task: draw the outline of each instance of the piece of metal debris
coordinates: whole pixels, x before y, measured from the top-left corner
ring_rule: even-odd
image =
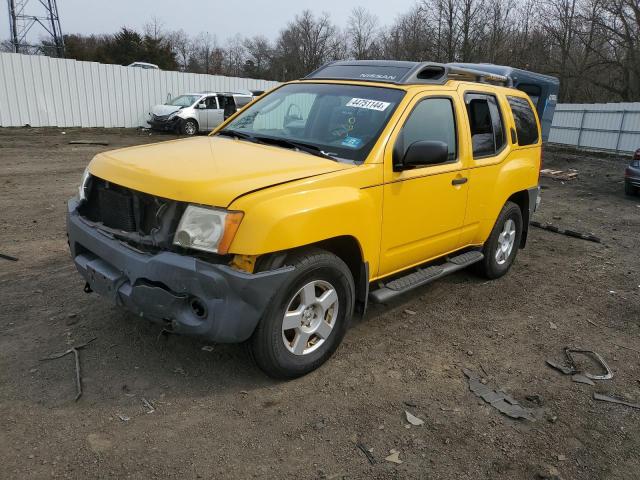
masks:
[[[417,312],[414,311],[409,309],[405,309],[404,312],[405,314],[410,315],[416,315]]]
[[[517,419],[522,418],[528,420],[535,421],[530,410],[521,406],[514,398],[502,392],[491,389],[489,386],[482,383],[479,376],[467,369],[463,369],[463,372],[469,381],[469,388],[475,395],[481,398],[502,413],[512,418]]]
[[[541,229],[560,234],[593,242],[597,243],[601,243],[601,239],[591,234],[587,234],[567,229],[561,229],[551,224],[544,224],[540,222],[536,221],[531,221],[530,225]]]
[[[117,414],[118,417],[121,421],[126,422],[130,420],[130,417],[126,416],[128,415],[121,414]]]
[[[579,374],[592,380],[607,380],[613,378],[613,373],[609,366],[599,354],[591,350],[567,348],[563,349],[569,365],[562,365],[550,360],[545,360],[548,365],[566,375],[574,375]],[[578,370],[572,353],[578,353],[590,357],[600,364],[605,373],[601,374],[594,374]]]
[[[396,449],[392,449],[389,456],[385,457],[385,461],[386,461],[397,464],[401,464],[403,463],[399,458],[399,453]]]
[[[17,262],[18,260],[18,258],[8,255],[4,254],[0,254],[0,258],[10,261]]]
[[[415,416],[409,412],[405,410],[406,419],[410,424],[415,426],[419,426],[424,424],[423,420]]]
[[[95,145],[108,146],[109,142],[105,141],[95,140],[72,140],[74,141],[69,141],[68,144],[85,145]]]
[[[75,399],[76,402],[83,394],[82,388],[80,362],[79,351],[87,346],[97,338],[95,337],[88,341],[83,344],[77,345],[72,347],[64,352],[47,357],[39,360],[44,361],[57,359],[61,358],[71,353],[74,353],[76,375],[75,377],[76,389],[77,393]]]
[[[365,444],[358,442],[357,444],[356,442],[356,447],[361,451],[363,452],[370,464],[372,464],[372,465],[376,463],[376,461],[370,450]]]
[[[201,350],[208,352],[212,352],[214,349],[214,347],[209,345],[206,345],[202,347]]]
[[[572,381],[577,383],[581,383],[593,386],[595,386],[595,382],[585,375],[581,374],[576,374],[572,375]]]
[[[618,404],[630,407],[636,409],[640,409],[640,404],[636,404],[624,401],[624,400],[594,392],[592,397],[596,400],[601,401]]]
[[[144,398],[142,398],[142,402],[145,407],[147,408],[147,412],[145,413],[149,414],[155,412],[156,409],[155,408],[149,401]]]

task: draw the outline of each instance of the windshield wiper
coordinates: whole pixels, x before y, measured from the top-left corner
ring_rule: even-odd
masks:
[[[219,135],[234,137],[234,138],[246,140],[256,143],[259,141],[257,138],[249,134],[235,130],[229,129],[224,129],[216,133]]]
[[[276,145],[291,149],[300,150],[310,154],[334,161],[338,162],[337,154],[330,152],[326,152],[315,145],[307,143],[280,138],[264,136],[254,136],[253,138],[262,143]]]

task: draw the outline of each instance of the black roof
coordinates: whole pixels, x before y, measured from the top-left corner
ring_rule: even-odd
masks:
[[[329,62],[308,75],[303,79],[325,79],[370,81],[401,85],[416,84],[443,84],[450,80],[472,81],[511,86],[511,81],[509,77],[496,72],[484,71],[473,68],[459,66],[452,64],[445,64],[433,62],[422,62],[375,60],[347,61]]]

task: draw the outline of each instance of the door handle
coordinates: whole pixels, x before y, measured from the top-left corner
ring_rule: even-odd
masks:
[[[460,177],[462,178],[454,178],[451,183],[452,183],[452,185],[456,186],[464,184],[468,181],[468,178],[464,177]]]

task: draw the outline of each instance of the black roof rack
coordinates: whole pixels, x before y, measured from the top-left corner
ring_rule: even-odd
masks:
[[[452,80],[479,82],[507,86],[513,85],[510,77],[491,72],[449,64],[430,62],[420,62],[373,60],[355,61],[337,61],[328,63],[306,76],[304,80],[312,79],[337,80],[355,80],[388,83],[400,85],[421,84],[435,84],[440,85]]]

